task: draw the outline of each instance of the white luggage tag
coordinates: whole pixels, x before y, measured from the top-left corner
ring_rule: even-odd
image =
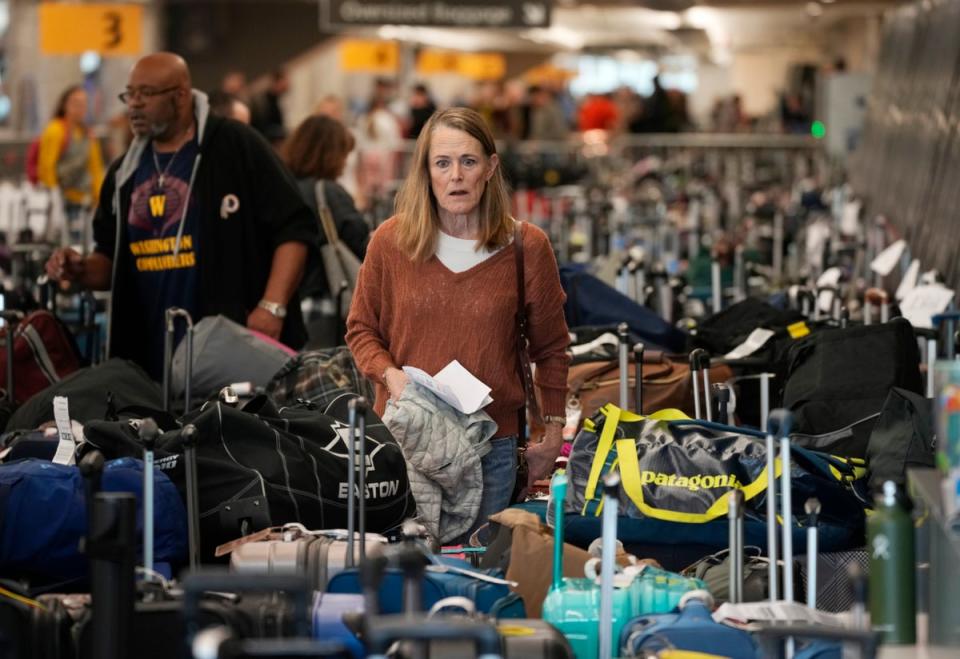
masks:
[[[75,465],[76,449],[78,442],[75,437],[74,428],[69,415],[68,399],[63,396],[56,396],[53,402],[55,423],[59,437],[59,442],[53,460],[54,464]]]

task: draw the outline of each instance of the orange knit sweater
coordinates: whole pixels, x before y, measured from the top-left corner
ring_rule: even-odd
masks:
[[[396,219],[389,219],[374,232],[363,263],[347,321],[346,340],[361,371],[376,384],[376,413],[383,415],[389,394],[382,378],[388,367],[415,366],[432,375],[455,359],[492,389],[493,402],[484,409],[498,423],[497,437],[517,434],[517,411],[525,404],[522,384],[517,368],[515,316],[517,305],[516,264],[512,245],[504,248],[481,263],[461,273],[452,273],[435,256],[418,265],[401,253],[395,241]],[[523,229],[524,263],[531,360],[536,364],[535,379],[543,415],[564,416],[566,403],[569,336],[562,309],[565,299],[550,241],[543,231],[526,223]]]

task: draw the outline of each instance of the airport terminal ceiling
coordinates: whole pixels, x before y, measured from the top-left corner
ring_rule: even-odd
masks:
[[[819,66],[843,60],[851,70],[868,72],[874,67],[882,12],[897,3],[873,0],[800,1],[796,0],[720,0],[694,3],[687,0],[651,0],[642,3],[623,0],[546,0],[551,7],[549,26],[526,29],[462,29],[417,25],[388,25],[323,28],[319,20],[321,3],[316,0],[167,0],[126,3],[143,7],[143,48],[170,48],[189,58],[198,87],[213,88],[228,69],[243,69],[252,80],[261,80],[280,66],[299,73],[316,87],[313,93],[358,93],[353,86],[368,84],[373,77],[330,71],[329,51],[342,40],[355,39],[398,43],[402,54],[396,77],[402,84],[412,84],[418,73],[409,62],[425,49],[498,54],[505,58],[504,75],[512,79],[545,64],[570,69],[574,74],[573,91],[578,94],[626,85],[647,94],[652,81],[651,67],[665,73],[671,85],[686,92],[723,87],[741,91],[749,108],[756,113],[768,111],[789,70],[802,65]],[[27,35],[36,31],[38,6],[81,3],[39,3],[34,0],[0,0],[0,28],[4,33],[0,72],[10,108],[5,124],[20,114],[13,126],[27,132],[35,128],[61,81],[76,74],[80,57],[46,56]],[[104,56],[101,69],[104,83],[120,84],[130,61]],[[518,5],[518,0],[502,0],[501,5]],[[323,60],[324,80],[316,72]],[[460,90],[451,90],[446,96],[455,97]]]

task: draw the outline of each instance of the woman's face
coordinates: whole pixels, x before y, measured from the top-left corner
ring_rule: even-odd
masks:
[[[82,122],[85,117],[87,109],[87,95],[85,91],[81,90],[76,90],[68,96],[65,106],[65,118],[73,122],[78,123]]]
[[[436,199],[441,214],[465,215],[473,213],[477,210],[487,182],[495,171],[498,164],[497,154],[487,158],[480,142],[463,131],[441,125],[432,133],[428,155],[431,188]]]

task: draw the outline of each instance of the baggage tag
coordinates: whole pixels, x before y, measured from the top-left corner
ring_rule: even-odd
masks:
[[[725,359],[741,359],[754,353],[762,347],[775,334],[771,330],[763,328],[755,328],[744,342],[725,355]]]
[[[63,396],[56,396],[53,402],[55,422],[59,437],[59,442],[52,463],[66,465],[75,465],[75,458],[76,442],[69,414],[68,399]]]
[[[269,540],[278,540],[283,539],[284,533],[282,527],[269,527],[218,546],[215,551],[215,557],[219,558],[231,553],[241,546],[248,543]]]

